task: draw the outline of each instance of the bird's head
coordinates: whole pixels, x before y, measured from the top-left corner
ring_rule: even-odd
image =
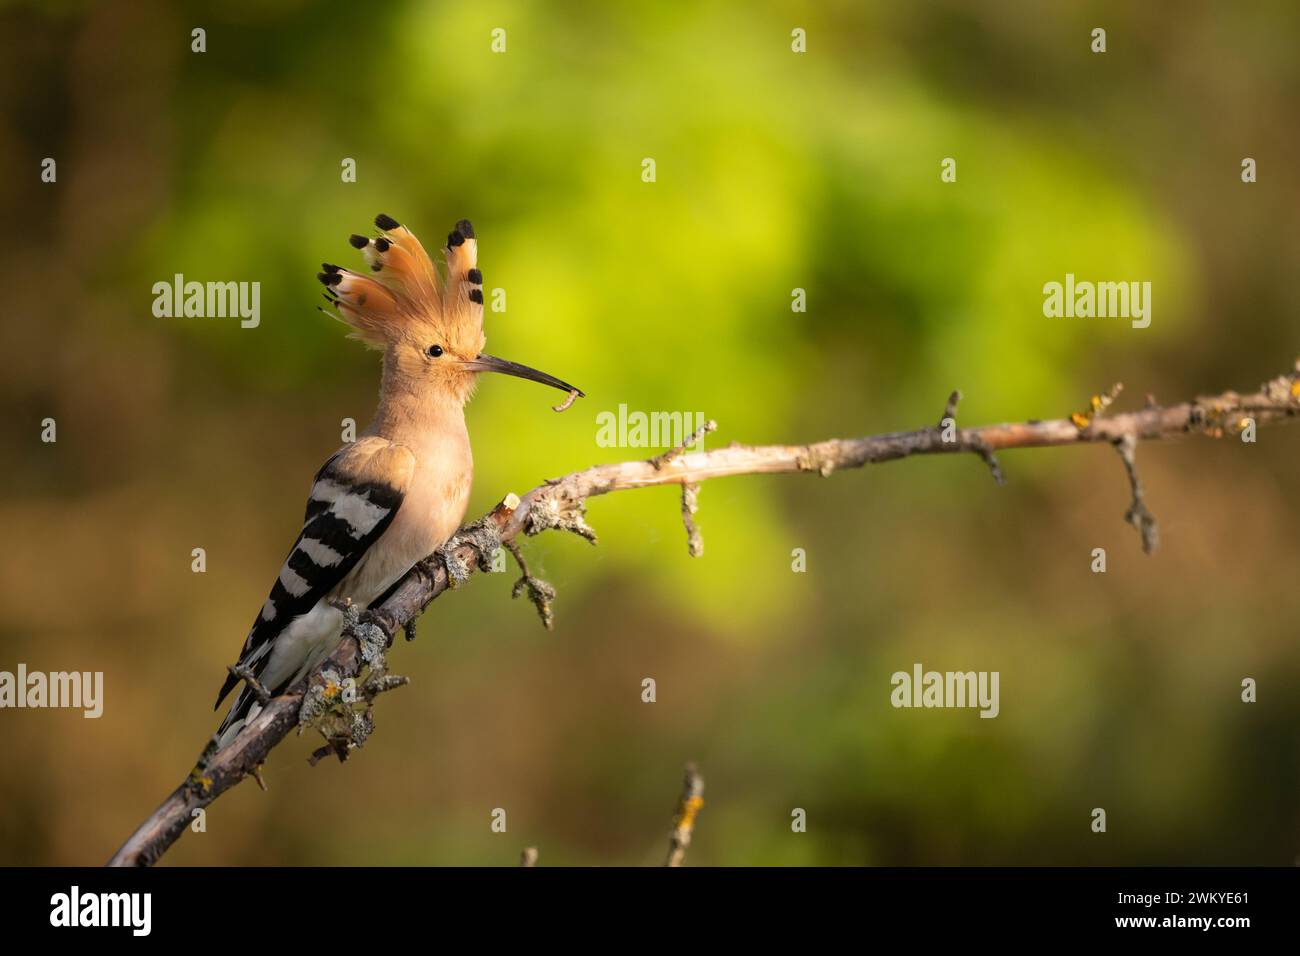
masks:
[[[385,353],[385,387],[431,395],[464,403],[472,394],[479,373],[497,372],[546,384],[580,398],[583,392],[544,372],[485,354],[483,278],[477,266],[477,241],[469,220],[460,220],[449,234],[444,250],[445,271],[440,271],[411,231],[383,213],[374,220],[380,234],[373,238],[354,234],[349,242],[364,254],[368,269],[357,272],[327,263],[319,275],[331,308],[322,310],[351,326],[354,337]]]

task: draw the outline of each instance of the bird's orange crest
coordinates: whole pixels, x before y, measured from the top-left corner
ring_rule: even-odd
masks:
[[[383,213],[374,219],[380,234],[373,238],[353,234],[349,242],[364,254],[368,268],[364,273],[325,263],[319,276],[334,311],[323,310],[351,326],[354,336],[372,347],[384,350],[407,344],[420,351],[433,342],[459,355],[476,356],[484,345],[482,275],[477,267],[477,243],[471,223],[463,218],[449,234],[444,250],[445,271],[442,275],[413,232]]]

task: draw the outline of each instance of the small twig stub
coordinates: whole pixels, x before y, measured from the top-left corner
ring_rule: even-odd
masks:
[[[1157,548],[1159,538],[1156,518],[1146,505],[1144,490],[1137,468],[1135,454],[1137,439],[1128,433],[1115,442],[1115,446],[1124,464],[1130,484],[1131,496],[1131,504],[1125,515],[1125,519],[1137,529],[1141,537],[1143,551],[1149,555]]]
[[[650,464],[657,470],[661,470],[664,466],[679,457],[687,450],[696,446],[701,442],[705,435],[716,430],[718,426],[715,420],[710,419],[700,426],[697,430],[687,437],[677,446],[649,459]]]
[[[532,575],[520,548],[515,541],[507,541],[502,544],[513,556],[521,571],[521,576],[512,586],[512,598],[516,599],[526,592],[531,603],[533,603],[546,630],[554,630],[554,618],[553,603],[556,597],[556,589],[547,582]]]
[[[691,557],[700,557],[703,553],[703,537],[693,517],[698,509],[698,503],[699,483],[683,483],[681,512],[688,539],[688,552]]]
[[[685,770],[683,787],[674,818],[674,827],[670,839],[670,844],[665,866],[670,867],[680,867],[684,861],[686,852],[690,845],[697,816],[703,807],[704,780],[694,763],[687,763]]]

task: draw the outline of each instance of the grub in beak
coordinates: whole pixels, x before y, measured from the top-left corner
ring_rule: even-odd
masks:
[[[485,354],[480,354],[474,359],[463,364],[467,370],[478,372],[495,372],[525,379],[547,385],[569,393],[569,397],[555,410],[562,411],[570,406],[577,397],[586,397],[581,390],[549,374],[527,366]]]

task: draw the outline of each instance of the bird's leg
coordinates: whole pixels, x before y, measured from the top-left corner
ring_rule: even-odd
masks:
[[[392,633],[394,626],[388,617],[372,609],[360,607],[349,598],[337,599],[330,600],[330,605],[342,613],[342,632],[351,634],[356,637],[364,660],[373,668],[377,665],[382,668],[385,663],[384,652],[392,643]]]
[[[462,562],[456,552],[460,545],[459,534],[449,539],[435,552],[441,560],[448,573],[448,586],[454,589],[467,580],[470,574],[470,570],[466,564]]]
[[[271,693],[258,679],[247,665],[228,665],[228,670],[232,675],[241,680],[247,685],[256,697],[260,704],[264,706],[272,699]]]
[[[488,515],[462,528],[435,552],[447,569],[449,586],[454,588],[465,582],[471,573],[471,568],[459,558],[457,552],[462,545],[471,544],[477,552],[477,568],[484,571],[490,570],[491,555],[501,546],[500,531],[495,521]]]

